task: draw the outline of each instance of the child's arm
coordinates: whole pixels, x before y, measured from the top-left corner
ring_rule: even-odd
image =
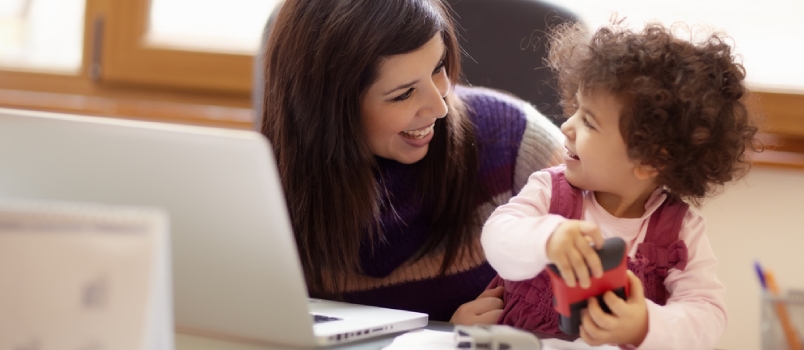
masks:
[[[704,218],[690,210],[685,217],[679,238],[685,241],[688,249],[688,261],[685,270],[671,269],[665,281],[665,286],[670,293],[666,306],[660,306],[648,300],[648,333],[640,348],[649,349],[710,349],[715,347],[725,332],[727,317],[724,299],[725,289],[716,276],[717,261],[706,236]]]
[[[532,278],[542,271],[549,262],[546,253],[546,243],[551,234],[560,223],[567,220],[557,215],[548,215],[551,192],[551,178],[549,172],[541,171],[532,174],[519,194],[511,199],[508,203],[500,206],[493,212],[483,227],[481,241],[488,261],[502,278],[510,280],[523,280]]]

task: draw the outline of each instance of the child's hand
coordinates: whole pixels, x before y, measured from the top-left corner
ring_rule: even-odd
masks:
[[[560,224],[551,235],[547,242],[546,251],[548,259],[555,264],[566,283],[569,287],[574,287],[577,280],[582,288],[589,288],[590,284],[590,269],[593,277],[601,277],[603,273],[601,261],[594,248],[603,246],[604,240],[596,224],[590,222],[575,220],[567,220]]]
[[[602,310],[596,298],[591,298],[587,308],[582,311],[580,334],[581,338],[590,345],[617,344],[630,344],[638,347],[647,335],[648,327],[648,317],[647,306],[641,281],[629,270],[627,273],[630,285],[630,295],[628,300],[623,300],[610,291],[605,293],[603,297],[606,304],[613,313],[609,314]]]

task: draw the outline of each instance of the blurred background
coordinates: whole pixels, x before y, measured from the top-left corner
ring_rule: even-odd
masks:
[[[4,0],[0,1],[0,107],[30,109],[241,129],[253,129],[255,117],[251,105],[254,60],[267,19],[278,2],[272,0]],[[726,193],[707,202],[702,210],[709,223],[709,236],[721,264],[719,274],[728,291],[727,301],[731,317],[729,327],[719,349],[757,349],[760,343],[760,289],[752,269],[754,259],[775,272],[782,287],[804,289],[804,253],[804,231],[798,221],[804,214],[800,201],[804,194],[804,66],[800,63],[804,48],[804,0],[771,0],[755,1],[709,0],[643,1],[633,0],[547,0],[575,13],[592,27],[607,22],[614,14],[636,28],[649,19],[671,24],[679,21],[724,32],[734,38],[734,46],[747,68],[751,107],[763,116],[763,139],[767,151],[754,156],[756,164],[748,178],[727,188]]]

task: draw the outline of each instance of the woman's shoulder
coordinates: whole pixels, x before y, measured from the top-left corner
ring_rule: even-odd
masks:
[[[455,88],[455,93],[469,108],[469,112],[477,117],[500,116],[505,116],[524,119],[526,115],[533,107],[527,102],[514,95],[501,90],[497,90],[485,87],[458,85]]]
[[[563,140],[563,136],[558,128],[553,122],[543,115],[530,103],[504,91],[481,87],[474,87],[459,85],[455,87],[455,94],[463,101],[467,108],[467,115],[479,129],[494,130],[502,129],[520,135],[524,133],[531,134],[539,134],[534,137],[541,139],[544,138],[556,140]]]

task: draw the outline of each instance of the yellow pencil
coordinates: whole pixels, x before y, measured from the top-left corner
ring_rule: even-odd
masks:
[[[802,350],[800,340],[797,333],[792,324],[784,304],[784,303],[780,301],[775,303],[775,309],[789,346],[789,350]],[[777,297],[780,296],[780,291],[773,274],[771,271],[766,270],[764,273],[765,282],[768,290],[772,295]]]

